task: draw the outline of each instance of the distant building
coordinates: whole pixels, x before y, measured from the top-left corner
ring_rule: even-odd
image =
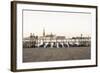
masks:
[[[43,35],[41,36],[34,36],[36,35],[31,33],[29,37],[23,38],[23,47],[28,47],[32,48],[39,47],[45,47],[43,48],[50,47],[50,48],[57,47],[55,48],[64,47],[71,47],[69,46],[74,47],[77,46],[75,47],[84,46],[90,46],[91,44],[91,38],[89,37],[83,37],[82,33],[80,37],[77,37],[67,38],[64,36],[57,36],[51,33],[52,34],[47,34],[45,33],[45,29],[43,29]]]

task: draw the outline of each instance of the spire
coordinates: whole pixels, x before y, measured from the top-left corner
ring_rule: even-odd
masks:
[[[45,28],[43,28],[43,36],[45,36]]]

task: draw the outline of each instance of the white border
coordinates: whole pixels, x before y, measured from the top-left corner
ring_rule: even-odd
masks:
[[[96,43],[95,45],[96,41],[96,35],[95,37],[96,33],[96,23],[95,25],[96,21],[95,19],[96,15],[96,9],[94,8],[87,8],[73,7],[69,7],[65,6],[67,7],[52,6],[37,5],[25,4],[17,4],[17,69],[30,69],[34,68],[32,69],[39,68],[46,68],[57,67],[61,67],[76,66],[91,65],[95,65],[96,61],[95,63],[96,59],[95,61],[96,57]],[[22,60],[23,59],[22,56],[23,58],[22,53],[22,9],[26,9],[41,10],[39,9],[43,10],[47,10],[62,11],[72,11],[77,12],[75,11],[84,12],[90,12],[92,16],[92,30],[91,45],[92,45],[91,48],[91,60],[82,60],[66,61],[61,61],[45,62],[39,62],[27,63],[23,63]]]

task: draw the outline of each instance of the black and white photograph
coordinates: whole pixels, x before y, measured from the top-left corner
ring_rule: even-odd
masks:
[[[87,12],[81,12],[63,11],[56,11],[38,10],[23,10],[23,62],[29,62],[46,61],[51,61],[68,60],[73,60],[90,59],[91,57],[91,22],[91,13]]]
[[[97,40],[96,42],[97,36],[97,13],[97,7],[95,6],[76,5],[64,4],[48,3],[28,2],[20,2],[14,1],[16,2],[12,2],[12,10],[13,14],[12,19],[12,25],[13,35],[12,45],[16,45],[17,46],[12,46],[12,54],[16,56],[12,57],[12,61],[15,65],[16,66],[11,68],[21,71],[19,70],[35,70],[50,69],[68,68],[83,67],[96,66],[97,64],[96,58],[97,54]],[[15,41],[13,40],[16,39]]]

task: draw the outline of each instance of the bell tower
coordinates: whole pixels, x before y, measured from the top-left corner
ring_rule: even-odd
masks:
[[[43,28],[43,37],[45,37],[45,28]]]

